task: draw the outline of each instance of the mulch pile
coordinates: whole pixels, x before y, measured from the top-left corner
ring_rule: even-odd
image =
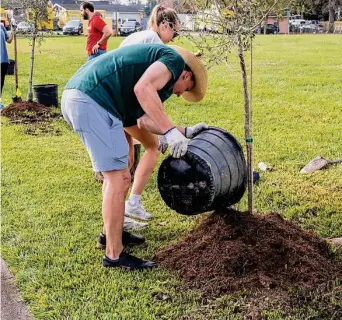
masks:
[[[39,103],[32,101],[33,102],[25,101],[14,103],[11,104],[1,111],[1,115],[6,116],[13,123],[20,123],[27,124],[43,122],[51,122],[55,117],[60,117],[59,113],[53,111],[51,108]]]
[[[157,253],[155,258],[164,267],[178,272],[191,288],[200,289],[204,296],[215,297],[245,289],[252,292],[258,290],[284,289],[296,287],[314,288],[322,284],[337,278],[342,279],[342,263],[334,255],[326,242],[311,233],[304,231],[293,223],[285,220],[278,214],[255,215],[226,209],[215,213],[202,221],[198,228],[194,230],[178,243]]]

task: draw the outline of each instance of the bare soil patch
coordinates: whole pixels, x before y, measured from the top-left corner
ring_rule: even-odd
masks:
[[[307,290],[315,290],[336,279],[342,279],[342,263],[331,249],[327,242],[310,233],[303,230],[292,222],[284,220],[279,214],[257,215],[251,215],[246,212],[242,212],[226,209],[219,212],[215,212],[200,223],[199,227],[175,244],[158,252],[155,258],[163,267],[176,271],[185,281],[189,287],[198,289],[202,292],[204,297],[213,298],[243,290],[250,292],[266,292],[271,299],[275,299],[290,289],[299,288]]]
[[[33,101],[32,102],[26,101],[21,101],[23,102],[13,103],[9,105],[4,109],[2,110],[1,114],[9,119],[13,123],[30,124],[40,122],[49,122],[56,118],[62,116],[58,113],[53,111],[51,108]]]
[[[7,117],[11,123],[16,124],[25,124],[24,133],[30,135],[38,136],[43,135],[61,135],[62,133],[59,129],[55,129],[51,124],[52,120],[61,117],[61,114],[53,109],[42,104],[35,102],[24,101],[11,104],[1,111],[1,115]]]

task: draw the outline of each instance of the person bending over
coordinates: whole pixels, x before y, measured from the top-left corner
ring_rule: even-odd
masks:
[[[82,66],[68,82],[63,92],[61,106],[63,115],[67,122],[80,137],[89,154],[92,164],[93,170],[102,172],[104,179],[102,197],[102,212],[106,237],[106,249],[102,261],[103,267],[118,267],[131,270],[140,269],[147,269],[157,267],[155,262],[138,258],[126,252],[123,247],[130,242],[130,237],[124,236],[123,227],[125,204],[125,198],[130,185],[130,175],[128,167],[128,144],[124,132],[124,125],[129,126],[136,125],[141,129],[163,136],[170,148],[171,156],[179,158],[187,152],[187,138],[191,138],[197,134],[192,128],[177,127],[165,113],[163,102],[173,94],[183,97],[190,101],[199,101],[204,97],[207,85],[207,75],[205,67],[199,59],[185,49],[177,47],[172,48],[158,44],[144,44],[127,46],[107,53]]]

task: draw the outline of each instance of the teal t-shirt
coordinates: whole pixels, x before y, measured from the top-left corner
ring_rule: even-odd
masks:
[[[65,89],[77,89],[83,92],[89,96],[109,112],[123,122],[124,126],[131,126],[136,124],[136,120],[142,116],[145,112],[141,107],[134,93],[134,87],[143,74],[151,64],[158,61],[164,64],[172,74],[171,80],[158,93],[162,102],[169,98],[172,94],[173,86],[180,76],[185,67],[185,63],[182,57],[173,49],[161,44],[138,44],[125,47],[109,52],[89,61],[79,69],[66,85]]]

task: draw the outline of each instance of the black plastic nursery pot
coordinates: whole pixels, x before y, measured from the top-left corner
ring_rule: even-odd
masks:
[[[35,93],[36,99],[37,102],[47,106],[53,106],[58,107],[58,85],[56,84],[44,84],[42,85],[35,85],[34,84],[33,89]]]
[[[15,73],[15,62],[16,64],[15,60],[10,59],[9,62],[8,68],[7,71],[7,75],[14,75]]]
[[[187,215],[193,215],[216,209],[222,207],[227,207],[240,201],[246,189],[247,181],[247,166],[241,146],[237,140],[229,133],[219,128],[211,127],[209,129],[202,132],[189,142],[188,151],[185,156],[179,159],[172,158],[171,156],[165,159],[160,166],[158,174],[158,188],[162,198],[169,207],[179,213]]]

